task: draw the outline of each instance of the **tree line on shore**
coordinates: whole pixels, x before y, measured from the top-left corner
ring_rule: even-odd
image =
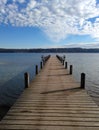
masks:
[[[39,48],[35,49],[37,48],[33,49],[10,49],[0,48],[0,53],[99,53],[99,49],[97,48],[88,48],[90,49],[84,48],[46,48],[48,49]]]

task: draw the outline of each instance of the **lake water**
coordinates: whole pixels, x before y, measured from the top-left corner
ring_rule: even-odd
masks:
[[[41,57],[43,55],[47,55],[49,54],[27,53],[0,53],[0,105],[6,105],[11,106],[22,92],[24,89],[24,74],[25,72],[29,72],[30,76],[30,80],[32,80],[34,78],[35,74],[35,64],[40,65]],[[86,73],[86,88],[90,94],[92,94],[95,96],[99,94],[99,54],[97,53],[93,54],[95,53],[67,53],[62,54],[58,54],[62,56],[65,55],[66,55],[66,60],[68,63],[68,70],[71,63],[73,66],[73,74],[75,78],[79,83],[80,81],[80,75],[82,72]],[[51,55],[55,55],[57,54],[53,54]]]

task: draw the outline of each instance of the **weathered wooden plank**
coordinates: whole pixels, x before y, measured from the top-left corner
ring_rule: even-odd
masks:
[[[95,127],[99,127],[99,122],[94,121],[96,122],[92,121],[94,122],[88,121],[77,121],[69,120],[65,121],[61,120],[63,121],[59,120],[60,121],[56,120],[58,121],[50,120],[42,120],[42,118],[39,118],[39,119],[35,121],[36,120],[32,121],[34,120],[30,121],[32,120],[4,120],[2,121],[2,125],[14,125],[12,124],[21,125],[34,125],[49,126],[58,126],[56,125],[63,126],[82,126],[87,127],[89,126],[92,127],[90,126]]]
[[[76,113],[81,114],[99,114],[97,111],[93,111],[89,110],[91,111],[83,110],[84,111],[78,110],[73,110],[63,111],[65,110],[61,111],[58,111],[54,110],[56,111],[47,110],[49,111],[45,110],[41,110],[43,111],[37,110],[25,110],[27,111],[24,110],[20,111],[22,110],[18,111],[9,111],[9,115],[11,112],[12,114],[15,113],[20,113],[20,115],[23,113],[32,113],[30,114],[35,113],[42,113],[40,114],[49,113],[53,113],[51,114],[55,113],[58,114],[56,113],[65,114],[78,114]]]
[[[88,114],[84,113],[62,113],[64,114],[60,113],[43,113],[45,112],[41,113],[32,113],[28,111],[30,110],[19,113],[8,113],[7,116],[16,116],[14,117],[19,116],[37,116],[41,117],[50,116],[55,116],[56,118],[61,117],[71,117],[72,119],[73,115],[75,117],[81,117],[88,118],[86,117],[95,118],[99,118],[99,115],[98,114],[94,114],[86,113]]]
[[[98,117],[94,118],[88,117],[84,118],[86,117],[76,117],[72,116],[72,118],[68,116],[67,117],[63,116],[65,117],[61,116],[57,118],[55,117],[57,116],[41,116],[42,120],[47,120],[51,121],[49,120],[57,121],[61,121],[59,120],[64,121],[70,121],[68,120],[75,121],[79,121],[86,122],[84,121],[96,122],[94,121],[99,122],[99,118]],[[5,120],[32,120],[30,121],[34,120],[32,121],[36,120],[39,120],[39,116],[9,116],[5,117]]]
[[[41,110],[46,112],[46,111],[50,110],[57,111],[65,111],[74,110],[72,111],[76,110],[79,111],[79,110],[93,111],[97,111],[99,114],[99,108],[95,107],[88,107],[90,108],[86,107],[78,107],[80,108],[74,107],[69,107],[65,108],[67,107],[63,108],[61,107],[59,108],[55,107],[57,108],[49,107],[48,107],[44,106],[46,107],[41,108],[43,107],[40,107],[36,108],[38,107],[32,108],[34,107],[29,107],[29,110],[33,111],[31,112]],[[19,107],[15,108],[14,108],[8,111],[14,112],[17,111],[28,110],[28,107],[22,107],[18,108]],[[90,110],[90,109],[91,109],[92,110]]]
[[[19,129],[17,130],[67,130],[65,129],[70,130],[87,130],[85,129],[90,130],[99,130],[99,128],[97,127],[93,127],[87,126],[89,127],[84,126],[80,127],[82,126],[59,126],[61,125],[55,126],[49,126],[35,125],[36,126],[32,125],[24,125],[26,126],[22,125],[16,125],[12,124],[14,125],[4,125],[2,126],[1,124],[1,129],[4,130],[2,129],[13,130],[11,129],[15,130]]]
[[[64,109],[68,108],[68,105],[60,106],[62,105],[56,105],[58,106],[54,105],[46,105],[48,106],[44,105],[46,106],[42,105],[44,106],[40,105],[39,108],[44,109],[45,109],[45,107],[48,109]],[[71,105],[70,103],[69,108],[71,109],[75,108],[73,109],[78,108],[83,108],[81,109],[86,108],[84,109],[88,108],[91,109],[91,108],[96,110],[97,108],[98,110],[97,106],[92,105],[94,106],[90,105],[91,106],[87,105],[82,105],[84,106],[79,105],[75,104],[77,105]],[[22,105],[24,106],[17,106],[11,108],[13,109],[24,109],[28,107],[26,106]],[[37,106],[28,106],[29,108],[27,109],[37,109]]]

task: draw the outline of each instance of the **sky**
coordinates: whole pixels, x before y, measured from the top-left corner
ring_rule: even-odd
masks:
[[[45,48],[68,47],[68,48],[72,47],[93,48],[99,48],[99,0],[0,0],[0,48]]]

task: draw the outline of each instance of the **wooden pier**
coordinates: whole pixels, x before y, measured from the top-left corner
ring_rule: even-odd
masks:
[[[68,70],[64,68],[64,67],[56,57],[51,57],[47,62],[41,71],[37,74],[35,78],[29,86],[30,87],[26,88],[22,94],[16,102],[11,108],[7,114],[0,123],[0,129],[3,130],[9,130],[14,129],[25,130],[78,130],[99,130],[99,109],[92,99],[87,93],[86,90],[85,90],[80,87],[80,83],[76,82],[72,75],[70,75]]]

